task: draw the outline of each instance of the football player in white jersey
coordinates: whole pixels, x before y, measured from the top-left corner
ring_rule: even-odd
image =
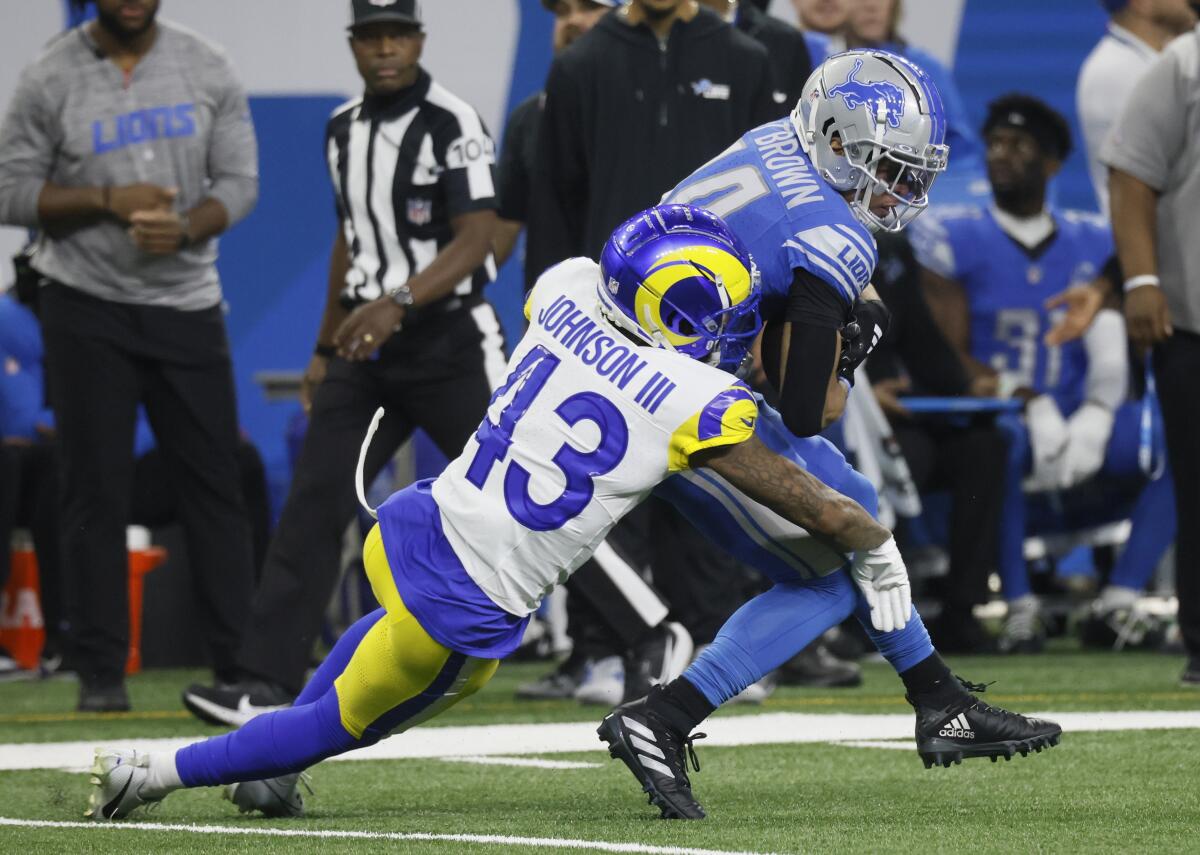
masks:
[[[519,642],[527,620],[542,598],[585,560],[614,523],[671,474],[702,466],[851,559],[869,591],[875,625],[902,628],[911,610],[907,576],[891,534],[858,504],[767,447],[754,435],[758,408],[750,391],[730,374],[743,362],[760,326],[758,274],[750,255],[720,219],[703,209],[674,205],[649,209],[621,226],[607,245],[602,266],[584,258],[566,261],[542,275],[525,308],[530,324],[475,436],[438,479],[416,483],[387,499],[364,546],[364,564],[381,608],[356,623],[336,644],[291,708],[260,715],[236,731],[167,754],[97,749],[89,816],[116,820],[181,788],[226,784],[236,805],[279,815],[303,811],[295,779],[312,764],[419,724],[480,689]]]

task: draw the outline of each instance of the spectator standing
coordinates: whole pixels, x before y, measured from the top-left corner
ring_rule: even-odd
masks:
[[[425,33],[417,0],[354,0],[348,42],[365,85],[364,95],[338,108],[328,122],[325,145],[340,221],[333,243],[325,309],[301,393],[311,418],[290,491],[268,552],[248,634],[239,652],[237,679],[210,687],[193,685],[184,692],[184,702],[196,715],[211,722],[241,724],[263,709],[287,703],[301,688],[327,603],[339,576],[342,535],[355,512],[354,469],[362,440],[378,406],[387,410],[365,465],[368,484],[417,427],[424,429],[443,453],[454,458],[477,427],[506,362],[498,318],[481,291],[495,275],[489,247],[495,226],[494,145],[476,110],[432,79],[419,63]]]
[[[538,170],[537,151],[537,130],[545,97],[544,91],[539,91],[527,97],[512,110],[506,123],[497,168],[499,205],[497,230],[493,242],[496,266],[501,266],[507,261],[521,232],[529,218],[529,202],[533,177]],[[555,16],[552,38],[555,56],[573,43],[614,7],[621,5],[621,0],[542,0],[543,6]]]
[[[981,147],[962,98],[948,68],[932,55],[910,44],[899,35],[898,25],[902,10],[901,0],[850,0],[848,14],[844,28],[844,49],[876,48],[900,55],[914,63],[930,77],[941,97],[947,121],[946,141],[953,153],[951,169],[961,169],[964,164],[976,164]]]
[[[1100,161],[1101,147],[1141,74],[1152,64],[1168,41],[1194,27],[1198,16],[1186,0],[1101,0],[1111,17],[1106,32],[1084,61],[1077,82],[1077,111],[1082,129],[1091,180],[1102,212],[1108,215],[1107,168]]]
[[[1200,108],[1195,96],[1200,79],[1200,27],[1172,42],[1135,85],[1120,118],[1101,150],[1101,162],[1110,167],[1109,186],[1117,250],[1125,277],[1125,316],[1131,341],[1140,352],[1151,347],[1162,409],[1170,468],[1174,477],[1178,531],[1176,546],[1176,589],[1179,602],[1179,623],[1189,659],[1182,676],[1184,686],[1200,687],[1200,525],[1200,443],[1196,432],[1200,411],[1194,387],[1200,368],[1200,245],[1189,226],[1194,220],[1193,203],[1200,189]]]
[[[0,131],[0,221],[42,231],[32,265],[42,277],[39,301],[45,341],[46,369],[62,455],[63,555],[75,664],[80,672],[80,711],[128,710],[123,677],[128,645],[126,528],[133,468],[133,436],[138,402],[143,403],[180,489],[189,556],[215,674],[230,676],[253,585],[250,534],[238,479],[236,401],[217,274],[215,237],[250,212],[257,198],[257,149],[246,97],[225,54],[190,31],[157,20],[159,0],[96,0],[98,19],[57,37],[23,73]]]
[[[830,56],[844,48],[841,37],[849,12],[849,0],[792,0],[800,27],[803,32],[814,65],[818,65]]]
[[[549,74],[538,142],[538,169],[531,202],[525,279],[528,288],[546,268],[571,256],[597,257],[611,230],[630,215],[656,202],[664,191],[753,126],[776,117],[779,111],[772,97],[772,78],[765,49],[692,0],[635,0],[603,19],[554,61]]]
[[[770,15],[748,0],[699,0],[702,4],[710,8],[737,29],[761,44],[767,49],[775,82],[773,98],[782,113],[789,112],[799,99],[805,82],[811,73],[813,65],[808,44],[803,33],[786,23]]]

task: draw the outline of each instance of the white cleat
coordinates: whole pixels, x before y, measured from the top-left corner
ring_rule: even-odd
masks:
[[[223,796],[237,806],[242,813],[260,812],[269,818],[303,817],[305,812],[303,796],[298,785],[302,783],[311,796],[313,791],[309,783],[308,775],[303,773],[294,773],[267,779],[231,784],[224,789]]]
[[[150,755],[130,750],[117,750],[96,748],[94,762],[90,771],[93,788],[88,800],[88,809],[85,816],[98,821],[108,821],[127,818],[138,807],[155,805],[162,801],[162,796],[155,798],[146,797],[141,792],[149,776]]]

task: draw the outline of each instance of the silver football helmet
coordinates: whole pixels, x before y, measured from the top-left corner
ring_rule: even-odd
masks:
[[[839,192],[854,191],[849,203],[860,220],[871,230],[899,231],[928,205],[928,192],[937,174],[946,169],[950,148],[945,144],[946,118],[940,97],[932,81],[920,68],[898,55],[878,50],[857,50],[830,56],[812,73],[790,117],[802,145],[821,176]],[[874,193],[889,193],[900,202],[883,217],[871,213],[871,200]]]

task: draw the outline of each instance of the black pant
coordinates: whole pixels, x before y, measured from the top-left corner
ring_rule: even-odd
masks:
[[[1178,530],[1176,541],[1176,590],[1179,604],[1178,619],[1184,643],[1191,657],[1200,657],[1200,434],[1197,427],[1200,423],[1200,397],[1196,395],[1197,379],[1200,375],[1200,335],[1177,329],[1171,337],[1154,349],[1154,366],[1164,423],[1168,456],[1175,487]]]
[[[989,418],[954,425],[944,420],[895,421],[893,428],[917,487],[920,491],[950,490],[952,498],[949,532],[949,576],[939,593],[945,608],[965,608],[988,601],[987,575],[997,568],[999,527],[1006,475],[1007,445],[1005,437]]]
[[[49,643],[53,646],[60,644],[65,617],[62,602],[62,580],[57,480],[58,458],[55,445],[45,440],[26,445],[0,445],[0,547],[0,589],[7,583],[11,570],[9,544],[12,530],[18,526],[29,528],[38,562],[42,615]]]
[[[387,340],[377,360],[355,363],[332,358],[325,379],[315,393],[308,429],[279,525],[269,547],[247,634],[239,655],[239,666],[251,675],[274,682],[295,693],[302,685],[326,606],[339,577],[342,536],[356,509],[354,478],[358,452],[375,410],[382,405],[387,412],[373,440],[364,468],[368,484],[416,428],[424,429],[447,457],[456,457],[482,420],[504,359],[493,309],[483,302],[442,314],[431,314]],[[485,336],[486,327],[497,331]]]
[[[148,527],[160,527],[181,521],[179,494],[171,480],[165,455],[159,448],[154,448],[137,459],[135,466],[131,512],[131,522]],[[251,532],[253,562],[252,566],[256,574],[264,562],[270,534],[270,508],[265,469],[261,456],[252,442],[241,438],[237,450],[239,478]]]
[[[224,323],[219,307],[192,312],[107,302],[56,283],[42,287],[41,306],[49,394],[56,416],[61,455],[63,558],[74,657],[84,683],[101,684],[121,680],[128,651],[128,608],[126,535],[134,470],[133,445],[137,405],[143,404],[179,497],[196,602],[205,625],[214,671],[230,675],[248,608],[253,577],[250,535],[236,461],[238,434],[235,393]]]

